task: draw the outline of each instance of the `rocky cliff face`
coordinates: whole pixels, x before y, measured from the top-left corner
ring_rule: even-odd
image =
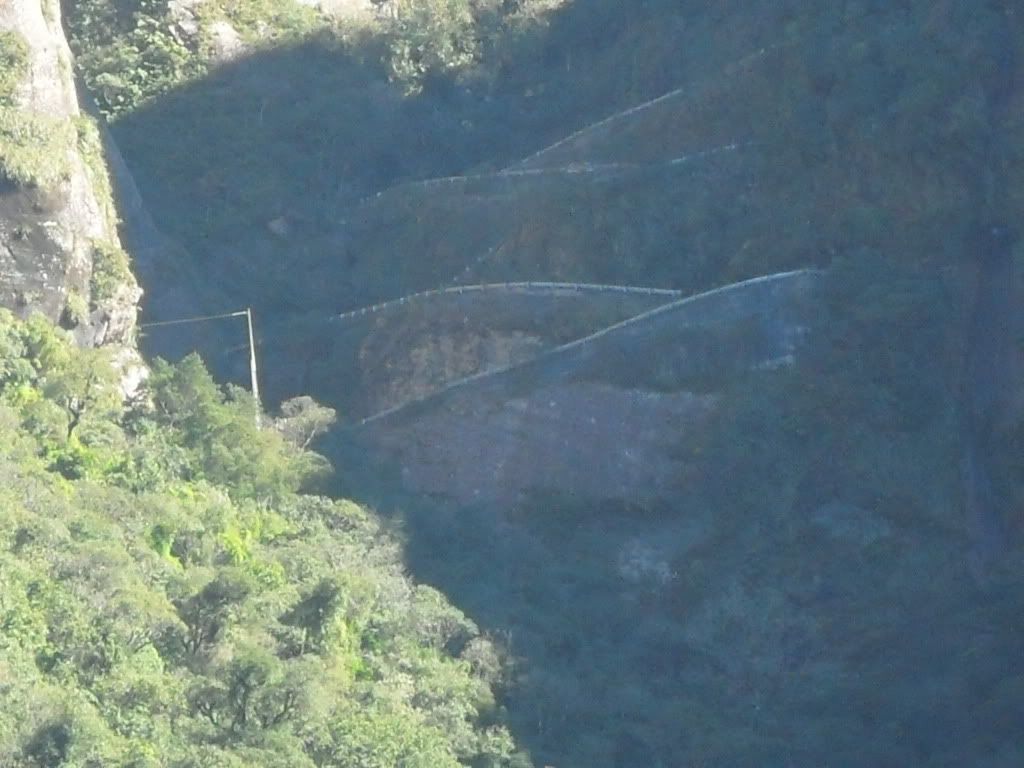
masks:
[[[130,344],[135,324],[136,305],[141,293],[127,266],[127,258],[119,244],[114,210],[96,126],[80,109],[72,73],[71,55],[61,27],[58,0],[9,0],[0,5],[0,44],[3,48],[8,94],[0,93],[0,303],[24,317],[38,311],[72,331],[80,344],[91,346]]]

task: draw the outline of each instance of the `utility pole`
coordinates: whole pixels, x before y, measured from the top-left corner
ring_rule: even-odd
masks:
[[[261,405],[258,384],[257,364],[251,308],[247,307],[245,311],[247,323],[250,359],[251,392],[255,402],[255,421],[258,428],[261,426]]]
[[[257,427],[261,427],[261,405],[258,382],[258,374],[254,333],[251,307],[247,307],[245,310],[220,314],[139,324],[139,328],[168,326],[244,316],[246,318],[249,353],[251,392],[255,405],[255,421]]]

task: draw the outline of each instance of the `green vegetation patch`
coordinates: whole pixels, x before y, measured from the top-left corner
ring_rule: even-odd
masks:
[[[207,73],[215,53],[213,26],[218,21],[228,21],[244,44],[275,43],[298,38],[324,26],[324,20],[317,12],[296,2],[243,2],[239,0],[225,0],[200,4],[194,11],[197,30],[187,30],[166,3],[158,0],[131,0],[124,2],[109,0],[80,0],[69,5],[67,17],[72,47],[76,55],[76,65],[104,116],[114,117],[133,111],[150,100]]]
[[[27,44],[21,36],[13,32],[7,31],[0,31],[0,105],[9,106],[12,102],[14,93],[24,74],[27,63]]]
[[[13,107],[0,107],[0,176],[17,184],[44,187],[66,179],[69,172],[69,148],[73,139],[70,125],[65,120],[30,114]]]
[[[150,99],[202,73],[205,67],[175,32],[166,3],[152,0],[124,3],[116,3],[109,0],[81,0],[72,4],[67,15],[72,48],[76,57],[76,65],[102,112],[108,116],[130,111]]]
[[[300,447],[309,430],[284,431],[256,426],[256,405],[246,393],[218,388],[197,358],[155,366],[142,398],[126,405],[117,390],[118,375],[105,350],[74,348],[68,336],[38,315],[24,323],[0,309],[0,584],[0,653],[5,705],[0,711],[0,763],[14,765],[260,766],[415,765],[421,768],[456,768],[460,765],[529,768],[503,724],[491,689],[502,677],[501,664],[480,665],[498,653],[469,619],[431,588],[412,584],[404,574],[397,543],[366,510],[352,503],[295,492],[324,469],[324,461]]]
[[[88,301],[76,291],[72,290],[68,294],[65,300],[65,305],[61,317],[61,325],[66,328],[73,328],[84,323],[88,320],[88,316],[90,308]]]
[[[105,153],[99,127],[94,117],[82,113],[74,121],[77,137],[78,150],[86,167],[94,194],[101,207],[106,226],[106,232],[116,232],[118,220],[110,176],[107,168]]]
[[[99,304],[115,297],[120,286],[134,284],[134,278],[130,270],[129,256],[118,244],[107,241],[94,241],[92,247],[92,270],[90,278],[90,288],[91,302],[94,308]]]
[[[388,45],[387,59],[392,79],[401,83],[411,92],[418,91],[427,76],[461,71],[467,69],[479,61],[480,47],[472,5],[468,0],[399,0],[395,5],[394,16],[383,25]]]
[[[203,4],[197,9],[201,26],[206,36],[206,44],[209,45],[209,30],[212,23],[223,20],[228,22],[244,42],[249,44],[276,43],[297,39],[325,27],[326,21],[322,15],[312,8],[291,0],[215,0]]]
[[[21,185],[45,186],[65,178],[68,172],[68,152],[70,133],[64,121],[22,111],[16,103],[16,91],[26,72],[28,51],[26,41],[15,33],[3,32],[0,36],[0,177]]]

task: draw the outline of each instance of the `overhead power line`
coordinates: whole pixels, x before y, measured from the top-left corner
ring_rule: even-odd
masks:
[[[238,317],[245,316],[247,324],[250,369],[251,391],[256,405],[255,419],[258,427],[261,423],[261,405],[258,381],[258,373],[251,307],[244,310],[203,316],[198,316],[139,324],[140,328],[162,327]]]
[[[211,315],[177,319],[173,320],[142,323],[137,326],[141,328],[167,326],[192,323],[218,319],[228,318],[249,315],[250,309],[240,311]]]

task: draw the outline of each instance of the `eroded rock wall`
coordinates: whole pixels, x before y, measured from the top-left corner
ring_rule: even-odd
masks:
[[[73,331],[79,343],[92,346],[130,343],[134,331],[136,307],[141,292],[127,269],[127,261],[118,241],[115,215],[96,127],[80,110],[73,77],[71,55],[60,21],[60,7],[57,0],[6,0],[0,6],[0,30],[17,50],[21,72],[4,117],[4,134],[0,148],[0,303],[23,317],[38,311]]]

